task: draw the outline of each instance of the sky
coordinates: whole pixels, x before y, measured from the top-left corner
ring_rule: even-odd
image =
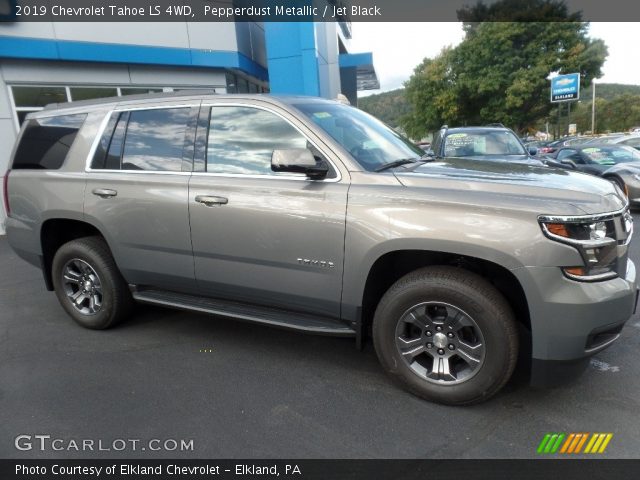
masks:
[[[350,47],[352,53],[373,51],[373,61],[382,89],[359,93],[359,97],[399,88],[411,75],[415,67],[426,57],[435,57],[445,46],[458,44],[463,38],[462,24],[453,22],[421,23],[398,23],[354,22],[352,26],[353,36]],[[637,48],[639,23],[615,23],[593,22],[590,27],[590,36],[604,40],[609,50],[609,55],[603,67],[603,77],[596,82],[609,83],[620,83],[640,85],[640,64],[637,60],[639,55]]]

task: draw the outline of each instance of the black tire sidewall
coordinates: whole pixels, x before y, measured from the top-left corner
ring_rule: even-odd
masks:
[[[67,313],[81,326],[91,329],[104,329],[110,327],[114,322],[115,312],[116,286],[114,282],[118,281],[112,268],[95,247],[93,239],[83,239],[70,242],[62,246],[55,254],[52,265],[52,278],[55,292],[61,304]],[[72,305],[64,290],[62,283],[62,270],[68,261],[76,258],[84,261],[92,267],[100,278],[103,297],[100,311],[92,315],[85,315],[76,310]]]
[[[475,403],[491,396],[504,384],[512,372],[515,358],[517,354],[517,339],[510,309],[505,302],[492,302],[480,292],[466,284],[449,278],[445,279],[435,277],[409,282],[397,289],[391,288],[388,296],[383,297],[374,318],[374,343],[379,359],[386,370],[411,391],[424,398],[441,403],[454,404]],[[405,312],[416,305],[428,301],[447,303],[465,312],[476,322],[483,335],[485,347],[485,359],[478,372],[470,379],[458,384],[438,384],[425,380],[412,371],[402,358],[395,344],[395,335],[397,323]]]

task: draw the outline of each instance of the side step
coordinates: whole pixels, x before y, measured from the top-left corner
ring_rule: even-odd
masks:
[[[281,328],[316,334],[332,336],[354,337],[357,333],[346,324],[335,319],[304,313],[294,312],[275,308],[250,305],[233,302],[153,289],[145,289],[131,286],[133,298],[138,302],[229,317],[245,321],[259,323]]]

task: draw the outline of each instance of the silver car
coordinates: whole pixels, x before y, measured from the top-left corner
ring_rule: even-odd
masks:
[[[539,386],[562,382],[584,368],[590,356],[614,344],[636,305],[637,273],[627,251],[633,228],[625,195],[610,182],[586,174],[536,165],[426,157],[422,150],[374,118],[353,107],[317,98],[182,93],[109,99],[50,106],[27,117],[14,149],[10,171],[4,176],[9,244],[21,257],[42,269],[46,289],[54,291],[68,315],[85,328],[106,329],[130,316],[134,301],[202,312],[311,333],[353,337],[359,347],[370,337],[383,367],[400,385],[425,399],[457,406],[490,399],[509,380],[519,356],[530,359],[531,381]]]

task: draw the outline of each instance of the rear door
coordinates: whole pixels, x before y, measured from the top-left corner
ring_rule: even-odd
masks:
[[[179,291],[192,291],[195,285],[188,212],[188,183],[192,166],[194,129],[200,102],[196,104],[166,104],[161,106],[132,108],[116,110],[105,120],[104,133],[96,144],[89,164],[84,206],[87,219],[97,226],[105,235],[119,267],[128,283],[147,285]]]
[[[349,185],[346,171],[341,172],[325,153],[321,152],[310,131],[284,110],[274,106],[220,103],[202,107],[197,139],[195,170],[190,181],[189,204],[196,278],[201,291],[208,296],[339,317],[342,281],[347,194]],[[302,174],[276,173],[271,171],[270,161],[273,149],[306,148],[332,165],[330,174],[324,180],[311,180]],[[203,196],[220,198],[219,203],[207,205],[197,201]]]

